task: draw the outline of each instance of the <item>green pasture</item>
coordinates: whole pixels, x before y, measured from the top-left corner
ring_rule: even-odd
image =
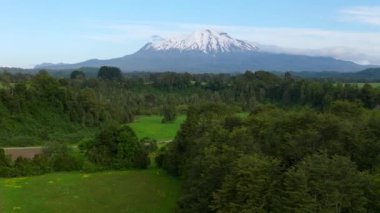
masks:
[[[357,88],[361,88],[366,84],[368,84],[375,88],[376,88],[380,87],[380,82],[375,82],[369,83],[362,82],[358,83],[342,83],[345,84],[355,85],[359,87]],[[336,83],[335,85],[337,85]]]
[[[145,170],[131,170],[127,171],[92,173],[88,174],[82,173],[57,173],[40,176],[8,179],[0,179],[0,212],[51,213],[70,212],[74,213],[79,212],[83,213],[124,212],[173,212],[179,195],[179,181],[160,170],[155,168]]]
[[[186,117],[185,115],[179,115],[175,121],[170,123],[161,123],[162,117],[162,116],[155,115],[151,115],[149,116],[140,116],[136,118],[134,122],[130,124],[130,126],[135,132],[140,139],[147,137],[154,139],[161,142],[164,141],[168,141],[173,140],[175,136],[180,127],[180,126],[184,121]]]

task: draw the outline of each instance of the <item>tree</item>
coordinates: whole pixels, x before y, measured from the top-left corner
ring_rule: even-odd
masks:
[[[12,176],[11,165],[11,160],[7,155],[6,157],[4,149],[0,148],[0,177],[8,177]]]
[[[361,90],[359,96],[363,103],[364,103],[365,107],[369,108],[373,108],[375,107],[377,103],[376,102],[376,94],[374,88],[369,84],[365,84]]]
[[[121,81],[122,79],[122,74],[120,69],[116,67],[114,67],[102,66],[99,71],[98,74],[98,78],[105,80],[116,81]]]
[[[73,71],[70,75],[70,79],[85,79],[86,77],[85,73],[82,71],[80,70],[77,70]]]
[[[175,121],[176,117],[176,111],[175,106],[171,104],[168,104],[163,107],[162,112],[163,118],[161,122],[164,123],[172,122]]]
[[[195,212],[213,212],[212,206],[210,205],[213,199],[213,193],[217,191],[222,185],[225,176],[230,173],[233,162],[232,160],[237,154],[236,150],[232,147],[225,145],[212,145],[212,142],[208,143],[206,138],[200,141],[207,143],[208,146],[199,151],[199,154],[189,159],[191,159],[186,166],[187,170],[184,171],[183,192],[179,202],[179,212],[186,212],[190,213]],[[215,133],[220,137],[227,136],[224,134]]]
[[[272,208],[272,200],[274,196],[276,181],[278,181],[279,161],[269,158],[263,157],[256,155],[250,155],[239,158],[232,167],[232,171],[226,176],[223,182],[222,187],[213,194],[212,208],[217,212],[229,212],[233,213],[248,212],[269,212]]]
[[[286,174],[284,182],[285,184],[283,205],[284,209],[283,212],[334,212],[338,213],[343,212],[364,212],[367,201],[365,196],[366,180],[364,176],[356,168],[355,164],[345,157],[337,156],[329,157],[326,153],[315,154],[306,158],[297,165],[289,170]]]
[[[132,129],[128,126],[125,125],[118,128],[113,126],[106,128],[99,133],[93,140],[88,140],[80,145],[80,149],[85,152],[85,154],[91,162],[110,168],[120,169],[133,167],[136,168],[146,168],[149,164],[148,152],[142,143],[138,139]]]
[[[82,168],[83,164],[83,160],[79,156],[75,155],[72,149],[72,148],[65,144],[56,142],[51,142],[47,144],[46,145],[43,150],[43,155],[47,157],[50,165],[53,170],[56,171],[74,171],[79,170]],[[35,161],[37,164],[39,159],[35,159],[38,161]]]
[[[370,175],[368,175],[369,184],[368,184],[367,188],[366,193],[369,199],[368,198],[369,201],[367,207],[367,212],[371,213],[374,212],[380,212],[380,167]]]

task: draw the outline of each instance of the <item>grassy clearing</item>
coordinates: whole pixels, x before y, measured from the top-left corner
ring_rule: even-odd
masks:
[[[164,123],[166,124],[161,123],[162,117],[162,116],[154,115],[150,116],[138,116],[134,122],[130,124],[130,126],[135,132],[140,139],[146,137],[153,138],[151,139],[156,139],[158,141],[166,141],[174,139],[175,136],[180,127],[180,126],[184,121],[186,117],[185,115],[181,115],[177,117],[177,118],[174,122],[170,123]]]
[[[355,85],[359,87],[357,88],[361,88],[366,84],[368,84],[375,88],[376,88],[380,87],[380,82],[365,83],[364,82],[362,83],[343,83],[346,84]]]
[[[134,122],[129,125],[135,132],[140,139],[146,137],[150,138],[155,139],[160,142],[172,140],[176,135],[176,134],[179,129],[181,124],[185,121],[186,117],[185,115],[179,115],[175,121],[171,123],[164,123],[166,124],[161,123],[162,116],[156,115],[151,115],[149,116],[140,116],[136,118]],[[236,115],[242,118],[246,117],[250,114],[246,112],[241,112]]]
[[[32,177],[8,179],[0,179],[0,212],[56,213],[57,212],[89,212],[93,213],[100,212],[173,212],[179,195],[179,184],[178,180],[169,176],[161,170],[154,168],[146,170],[135,170],[116,172],[107,172],[86,174],[82,173],[58,173]]]

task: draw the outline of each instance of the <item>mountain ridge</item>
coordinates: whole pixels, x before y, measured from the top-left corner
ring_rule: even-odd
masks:
[[[362,70],[372,66],[363,66],[350,61],[339,60],[331,57],[298,55],[282,53],[273,53],[261,51],[254,43],[233,38],[226,33],[213,30],[206,29],[204,30],[196,31],[189,35],[166,39],[162,39],[157,36],[155,40],[146,44],[139,50],[136,53],[117,58],[103,60],[93,59],[74,64],[42,64],[34,67],[40,69],[68,69],[84,67],[116,66],[125,71],[149,71],[153,72],[166,71],[189,72],[241,72],[247,70],[290,71],[326,71],[353,72]]]

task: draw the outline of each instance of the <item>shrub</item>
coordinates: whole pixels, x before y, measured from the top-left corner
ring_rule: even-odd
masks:
[[[135,134],[132,129],[128,126],[125,125],[118,128],[112,126],[107,128],[102,131],[92,140],[87,140],[83,142],[80,146],[80,148],[85,154],[91,162],[105,167],[117,169],[128,168],[134,167],[135,168],[147,168],[149,162],[148,153],[142,142],[140,142]]]

